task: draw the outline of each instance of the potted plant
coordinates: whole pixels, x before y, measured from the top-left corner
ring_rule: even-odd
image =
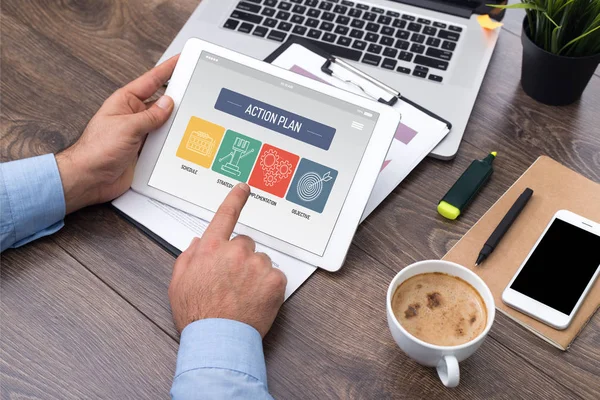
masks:
[[[520,8],[526,11],[521,38],[523,46],[522,70],[521,83],[525,92],[536,100],[549,105],[568,105],[579,99],[600,61],[600,0],[521,0],[521,3],[506,5],[490,5],[491,7],[506,8]]]

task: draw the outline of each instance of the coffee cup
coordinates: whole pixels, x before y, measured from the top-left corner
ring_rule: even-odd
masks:
[[[415,263],[406,267],[397,274],[391,282],[388,289],[386,302],[388,325],[392,335],[398,345],[406,355],[421,365],[432,367],[436,367],[439,376],[443,384],[448,387],[456,387],[459,383],[460,378],[459,363],[469,357],[480,347],[491,328],[495,315],[495,303],[491,291],[481,278],[467,268],[451,262],[435,260],[428,260]],[[400,323],[396,317],[392,305],[392,299],[398,287],[407,280],[418,275],[429,273],[443,273],[461,279],[471,285],[479,294],[485,305],[487,313],[487,319],[485,327],[478,335],[468,342],[452,346],[442,346],[429,343],[422,340],[409,333]]]

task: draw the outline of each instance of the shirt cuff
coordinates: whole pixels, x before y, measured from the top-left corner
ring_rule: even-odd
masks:
[[[63,226],[62,220],[65,216],[66,208],[61,178],[55,158],[53,153],[41,156],[4,163],[0,165],[7,203],[14,229],[14,236],[11,241],[17,246],[24,244],[33,239],[55,232]]]
[[[267,385],[267,377],[261,337],[256,329],[244,323],[226,319],[203,319],[189,324],[183,331],[181,335],[176,368],[175,379],[181,374],[195,369],[206,368],[221,368],[240,372],[251,376]]]

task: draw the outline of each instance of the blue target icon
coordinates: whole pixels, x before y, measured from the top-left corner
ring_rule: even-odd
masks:
[[[338,173],[336,170],[303,158],[298,165],[295,175],[290,186],[286,199],[294,203],[320,213],[324,210]]]

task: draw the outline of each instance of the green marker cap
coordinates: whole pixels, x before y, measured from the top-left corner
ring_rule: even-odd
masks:
[[[493,173],[493,168],[492,164],[497,155],[497,152],[492,152],[482,160],[474,160],[439,203],[437,209],[440,215],[451,220],[455,220],[472,200]]]

